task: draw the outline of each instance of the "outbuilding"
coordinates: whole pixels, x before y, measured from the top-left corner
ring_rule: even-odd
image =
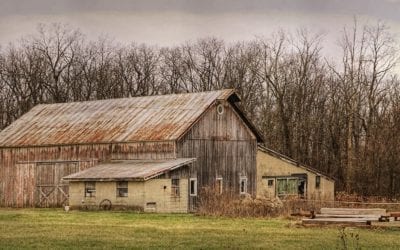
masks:
[[[259,145],[257,152],[257,196],[278,197],[282,199],[291,198],[298,198],[312,200],[334,200],[334,179],[313,168],[304,165],[288,157],[268,148]]]
[[[151,212],[188,212],[188,201],[189,165],[193,163],[196,159],[184,158],[169,160],[120,160],[103,163],[91,168],[63,177],[63,180],[69,181],[69,206],[72,208],[99,208],[110,209],[111,207],[118,208],[139,210]],[[198,191],[193,188],[194,192]]]

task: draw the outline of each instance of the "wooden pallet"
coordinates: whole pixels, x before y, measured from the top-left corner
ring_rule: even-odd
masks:
[[[363,208],[321,208],[321,214],[326,214],[345,215],[378,215],[376,216],[386,215],[386,209],[374,208],[367,209]]]
[[[317,214],[316,213],[315,218],[366,218],[374,220],[375,219],[377,220],[381,217],[378,215],[365,215],[361,214],[357,215],[353,215],[337,214]]]
[[[388,216],[385,209],[364,209],[342,208],[321,208],[321,213],[315,215],[315,218],[311,218],[303,219],[302,222],[303,225],[328,225],[332,224],[336,225],[357,226],[369,226],[373,222],[381,221],[382,217]]]

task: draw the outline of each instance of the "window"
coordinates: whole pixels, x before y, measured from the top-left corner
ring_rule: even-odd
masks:
[[[298,193],[298,185],[299,179],[295,177],[284,177],[280,178],[277,178],[276,181],[276,186],[277,194],[280,198],[288,196],[297,195]]]
[[[223,192],[223,178],[219,177],[221,178],[216,178],[216,191],[220,194],[224,193]]]
[[[151,211],[155,212],[157,208],[157,206],[156,202],[147,202],[146,205],[146,209],[147,211]]]
[[[315,183],[315,188],[319,189],[320,188],[320,184],[321,178],[320,176],[316,176]]]
[[[217,112],[220,116],[221,115],[224,113],[224,106],[221,104],[220,103],[217,107]]]
[[[272,187],[274,184],[274,180],[272,179],[268,179],[267,183],[268,185],[268,187]]]
[[[96,191],[96,187],[95,182],[85,182],[85,197],[95,197]]]
[[[247,177],[240,177],[240,194],[246,194],[247,192]]]
[[[116,183],[116,196],[119,197],[128,197],[128,182],[124,181],[121,181]]]
[[[179,197],[180,195],[180,190],[179,179],[172,179],[171,182],[171,195],[174,197]]]
[[[190,196],[197,196],[197,178],[190,178]]]

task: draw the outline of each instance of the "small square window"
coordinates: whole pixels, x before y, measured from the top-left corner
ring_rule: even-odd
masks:
[[[320,176],[316,176],[315,182],[315,186],[318,190],[320,187],[321,177]]]
[[[270,179],[267,181],[268,187],[272,187],[274,184],[274,180]]]
[[[181,180],[177,179],[172,179],[171,182],[171,196],[175,197],[179,197],[180,195],[180,185],[179,181]]]
[[[85,197],[95,197],[96,191],[96,183],[92,181],[90,182],[85,182]]]
[[[124,181],[119,181],[121,182],[117,182],[116,191],[116,196],[119,197],[128,197],[128,182]]]
[[[240,194],[246,194],[247,192],[247,177],[243,176],[245,177],[240,177]]]
[[[190,178],[190,196],[197,196],[197,178]]]

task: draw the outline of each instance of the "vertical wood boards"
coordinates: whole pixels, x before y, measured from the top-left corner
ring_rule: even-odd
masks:
[[[213,105],[187,133],[177,144],[177,151],[178,157],[193,157],[197,158],[191,168],[191,177],[197,177],[199,188],[214,185],[217,178],[223,178],[223,185],[225,190],[229,190],[239,194],[239,181],[241,176],[246,176],[248,180],[248,185],[247,189],[250,194],[255,194],[256,188],[256,156],[257,144],[256,137],[241,119],[228,102],[223,101]],[[217,111],[217,105],[224,105],[224,111],[221,115]]]
[[[79,171],[79,162],[51,162],[47,163],[36,163],[36,187],[34,191],[36,196],[35,205],[41,207],[57,206],[56,207],[64,205],[68,197],[68,184],[62,181],[62,177]]]
[[[36,181],[38,164],[40,169],[45,167],[39,164],[53,164],[55,167],[48,167],[47,170],[39,170],[41,174],[39,178],[44,178],[44,180],[52,180],[53,185],[57,184],[62,177],[67,175],[73,171],[77,171],[77,168],[67,164],[68,161],[74,161],[78,162],[79,170],[83,170],[94,165],[98,161],[107,161],[113,159],[167,159],[176,157],[175,150],[175,142],[151,142],[104,144],[68,145],[37,147],[13,148],[0,148],[0,206],[13,207],[31,207],[36,206],[37,196],[37,185]],[[49,202],[48,206],[52,206],[59,205],[63,195],[60,189],[51,197],[52,202]],[[67,192],[67,187],[62,187],[63,192]],[[50,192],[50,188],[46,188],[45,192]]]

